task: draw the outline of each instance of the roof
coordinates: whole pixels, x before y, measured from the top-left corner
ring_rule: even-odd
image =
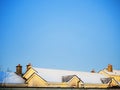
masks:
[[[0,83],[13,83],[18,84],[16,83],[21,83],[21,84],[25,82],[25,80],[21,77],[16,74],[17,73],[11,72],[0,72]]]
[[[62,82],[62,77],[64,76],[75,75],[79,77],[84,83],[88,83],[97,84],[102,84],[101,79],[102,78],[107,78],[107,77],[101,74],[97,73],[84,72],[76,71],[61,70],[52,69],[48,69],[40,68],[33,67],[33,68],[39,76],[46,80],[48,82]]]
[[[62,76],[62,82],[67,82],[73,78],[73,77],[77,75],[69,75],[67,76]]]
[[[120,70],[113,70],[112,72],[108,72],[107,69],[104,69],[105,72],[111,75],[116,75],[120,76]]]

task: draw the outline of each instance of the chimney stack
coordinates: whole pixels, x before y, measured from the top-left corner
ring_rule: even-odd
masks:
[[[107,72],[113,72],[113,68],[111,64],[108,64],[107,70],[109,71]]]
[[[20,75],[21,77],[22,73],[22,67],[19,63],[16,67],[16,74]]]
[[[31,68],[31,64],[30,62],[27,66],[26,64],[27,70],[27,71]]]
[[[91,73],[95,73],[95,72],[94,68],[92,71],[91,69]]]

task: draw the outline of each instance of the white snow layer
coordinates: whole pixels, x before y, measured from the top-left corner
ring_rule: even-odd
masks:
[[[24,83],[26,81],[21,77],[16,74],[17,73],[11,72],[5,72],[6,76],[5,75],[3,79],[0,83],[17,83],[15,84],[20,83]]]
[[[74,71],[60,70],[51,69],[37,68],[33,67],[34,70],[36,70],[36,73],[44,79],[49,82],[62,82],[62,76],[72,75],[76,75],[77,76],[85,83],[100,84],[102,84],[101,80],[99,79],[103,78],[107,78],[107,77],[101,74],[95,73],[84,72]]]
[[[112,72],[108,72],[105,68],[104,70],[105,72],[111,75],[119,75],[120,77],[120,70],[113,70]]]

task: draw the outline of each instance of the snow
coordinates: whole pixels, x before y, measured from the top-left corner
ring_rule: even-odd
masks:
[[[119,88],[120,86],[120,82],[118,82],[119,84]]]
[[[105,72],[111,75],[119,75],[120,77],[120,70],[113,70],[113,72],[108,72],[105,68],[104,70]]]
[[[99,79],[103,78],[107,78],[107,77],[101,74],[97,73],[83,72],[75,71],[61,70],[50,69],[38,68],[34,67],[32,68],[37,71],[35,72],[44,79],[49,82],[62,82],[62,76],[72,75],[76,75],[77,76],[85,83],[100,84],[102,84],[101,80]]]
[[[17,83],[15,84],[20,83],[24,83],[26,81],[21,77],[16,74],[17,73],[11,72],[0,72],[0,83]]]

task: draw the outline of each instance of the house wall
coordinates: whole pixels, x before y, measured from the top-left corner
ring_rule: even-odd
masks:
[[[28,70],[23,76],[23,78],[27,79],[35,72],[32,68]]]
[[[46,82],[41,78],[37,75],[35,74],[31,76],[26,82],[28,85],[28,87],[47,87],[48,86],[47,83],[48,82]]]
[[[113,86],[118,86],[118,85],[117,81],[113,78],[112,77],[112,82],[110,84],[111,88]]]
[[[68,83],[68,87],[81,87],[80,80],[78,77],[74,76]]]
[[[64,82],[62,83],[56,83],[50,82],[52,83],[49,82],[47,87],[68,87],[68,84]]]
[[[111,81],[110,86],[117,86],[118,84],[119,81],[120,83],[120,76],[118,75],[111,75],[102,70],[102,71],[99,72],[99,73],[104,75],[108,77],[111,77],[112,79],[112,83]]]
[[[119,82],[120,82],[120,75],[113,75],[110,77],[114,77],[115,80]]]
[[[110,85],[107,84],[84,84],[84,88],[106,88]]]
[[[1,84],[0,82],[0,87],[27,87],[27,84]],[[0,88],[0,90],[1,90],[1,89]]]

